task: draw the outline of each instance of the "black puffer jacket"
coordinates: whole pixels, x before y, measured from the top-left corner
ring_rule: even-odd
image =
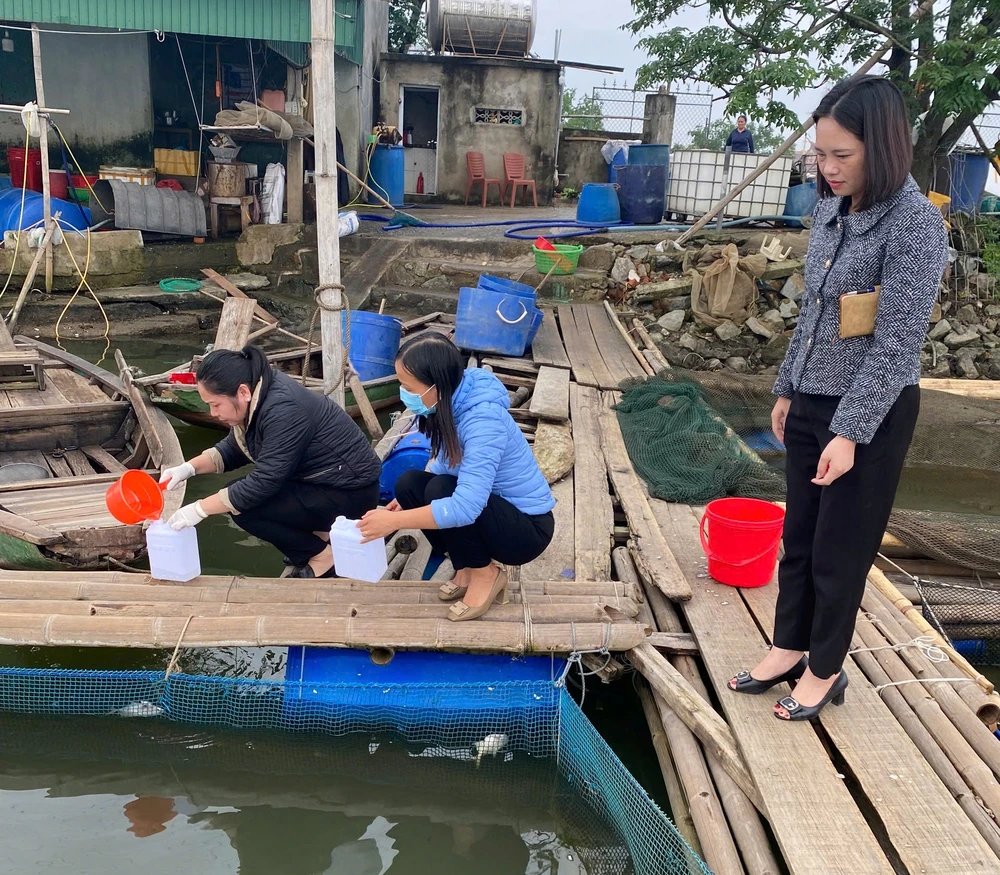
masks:
[[[350,490],[369,486],[380,477],[380,461],[363,433],[344,410],[318,392],[310,391],[280,372],[275,372],[272,379],[258,385],[251,403],[248,427],[236,427],[215,447],[217,468],[230,472],[253,461],[255,468],[249,475],[231,483],[219,496],[235,512],[241,512],[265,503],[287,484],[301,483]]]

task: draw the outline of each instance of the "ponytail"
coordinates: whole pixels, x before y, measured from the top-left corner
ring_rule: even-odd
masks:
[[[241,385],[247,385],[252,394],[259,383],[262,383],[262,395],[267,393],[273,379],[272,369],[264,353],[258,348],[249,344],[240,351],[226,350],[215,350],[205,357],[198,368],[197,379],[210,393],[231,398],[236,396]]]

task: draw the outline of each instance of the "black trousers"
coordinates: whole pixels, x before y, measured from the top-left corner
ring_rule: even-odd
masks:
[[[554,531],[554,515],[550,512],[540,515],[527,515],[502,498],[491,495],[482,513],[474,523],[465,527],[430,530],[424,532],[436,552],[448,554],[456,571],[467,568],[484,568],[493,561],[512,566],[527,564],[540,556],[551,542]],[[405,511],[426,506],[434,500],[452,496],[457,486],[457,478],[449,475],[435,475],[422,471],[409,471],[400,476],[395,486],[396,499]]]
[[[880,547],[919,411],[919,387],[906,387],[869,444],[856,446],[854,467],[829,486],[817,486],[812,483],[822,451],[834,436],[828,429],[840,398],[795,393],[785,424],[787,507],[784,529],[784,555],[779,568],[779,590],[775,618],[774,646],[786,649],[808,651],[811,671],[821,679],[840,672],[850,646],[869,570]]]
[[[328,543],[314,533],[329,530],[338,515],[356,520],[379,504],[379,485],[376,481],[368,487],[352,490],[339,490],[328,487],[301,483],[288,483],[268,502],[258,507],[233,515],[233,519],[243,530],[270,543],[283,552],[294,565],[306,565],[309,559],[323,551]]]

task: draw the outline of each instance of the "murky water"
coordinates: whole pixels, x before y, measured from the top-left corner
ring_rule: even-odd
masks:
[[[352,736],[344,739],[225,732],[141,720],[45,719],[4,715],[0,725],[0,840],[3,872],[115,875],[141,870],[149,875],[241,873],[245,875],[352,875],[476,873],[503,875],[628,871],[616,835],[558,780],[554,763],[520,756],[475,768],[472,763],[430,756],[396,740]],[[641,712],[629,683],[603,689],[593,678],[587,684],[585,710],[635,776],[664,804],[662,783]],[[241,531],[226,517],[216,516],[198,526],[204,572],[276,575],[283,568],[278,551]],[[152,651],[105,649],[0,648],[0,666],[163,670],[171,654]],[[285,650],[234,649],[186,654],[181,669],[239,676],[281,677]],[[118,344],[130,364],[153,374],[188,360],[198,347],[145,343]],[[222,433],[176,423],[177,433],[188,459],[217,441]],[[216,492],[228,478],[203,475],[189,484],[188,501]],[[103,343],[75,343],[70,350],[94,362],[101,357]]]

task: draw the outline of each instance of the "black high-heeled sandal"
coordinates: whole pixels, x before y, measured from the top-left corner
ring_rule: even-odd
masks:
[[[759,680],[753,677],[749,671],[741,671],[735,677],[731,679],[728,685],[731,691],[753,695],[762,694],[778,684],[785,682],[798,681],[802,676],[808,665],[808,658],[804,654],[796,665],[783,674],[767,680]]]
[[[803,706],[790,696],[780,699],[774,706],[783,708],[787,713],[788,717],[783,717],[775,710],[774,715],[777,719],[785,721],[801,721],[810,720],[817,716],[826,705],[831,702],[838,707],[844,703],[848,680],[846,673],[842,670],[826,695],[821,702],[814,706]]]

